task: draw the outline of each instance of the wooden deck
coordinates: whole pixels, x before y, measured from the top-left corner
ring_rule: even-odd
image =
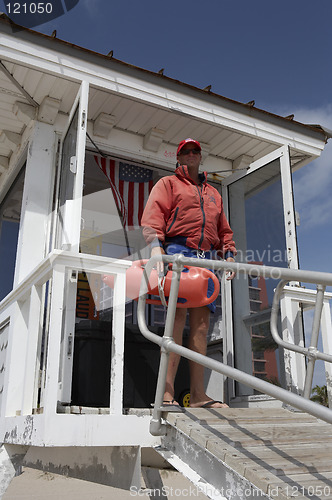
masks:
[[[300,499],[307,498],[325,500],[332,499],[332,426],[304,413],[294,412],[285,409],[265,408],[235,409],[227,408],[225,409],[188,409],[182,413],[166,413],[165,417],[168,425],[168,435],[172,435],[171,439],[165,438],[165,447],[171,447],[173,452],[177,454],[177,440],[186,439],[189,449],[191,445],[204,449],[209,458],[217,459],[220,466],[232,470],[239,476],[261,490],[268,498],[279,499]],[[195,460],[190,466],[195,469]]]

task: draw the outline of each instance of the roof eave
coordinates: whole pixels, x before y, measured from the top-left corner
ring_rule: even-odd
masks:
[[[254,106],[239,102],[208,90],[201,89],[192,85],[159,73],[136,66],[117,59],[74,44],[30,29],[16,24],[4,13],[0,13],[0,31],[9,31],[2,28],[6,26],[11,32],[17,36],[22,36],[28,41],[32,41],[33,38],[39,37],[38,44],[42,39],[46,48],[50,48],[54,50],[54,44],[57,44],[57,50],[60,50],[68,55],[79,52],[89,58],[98,59],[114,66],[120,66],[125,70],[138,73],[154,79],[162,80],[164,85],[180,86],[188,92],[192,92],[201,99],[208,100],[213,100],[227,108],[231,108],[245,115],[261,119],[278,123],[282,122],[283,127],[290,129],[300,129],[303,133],[305,128],[306,133],[312,136],[322,139],[322,135],[325,142],[332,137],[332,131],[320,125],[305,124],[292,119],[286,118]]]

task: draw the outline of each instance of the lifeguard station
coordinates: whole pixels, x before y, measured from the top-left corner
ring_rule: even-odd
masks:
[[[140,487],[142,465],[148,479],[160,465],[159,456],[203,488],[209,498],[239,498],[291,498],[291,492],[312,485],[317,499],[319,487],[332,498],[331,471],[331,410],[309,401],[315,359],[324,359],[330,405],[332,396],[332,361],[330,298],[324,287],[332,284],[332,274],[299,271],[291,173],[319,157],[331,133],[320,125],[307,125],[257,109],[253,103],[240,103],[172,79],[16,25],[3,14],[0,18],[0,387],[1,495],[21,464],[32,466],[123,488]],[[170,346],[162,339],[167,311],[162,307],[126,299],[126,271],[134,260],[150,257],[140,231],[140,217],[151,188],[159,178],[174,171],[177,143],[190,135],[202,142],[204,167],[209,174],[209,181],[221,191],[239,252],[235,266],[239,277],[231,284],[222,279],[217,311],[210,326],[206,375],[207,392],[213,398],[226,400],[231,408],[223,410],[187,410],[182,413],[161,412],[155,399],[160,353]],[[186,406],[189,396],[185,350],[176,386],[177,398]],[[311,345],[305,345],[302,310],[315,307]],[[114,275],[114,291],[103,283],[103,275]],[[317,351],[317,336],[321,327],[324,354]],[[274,346],[269,348],[271,312]],[[319,456],[324,442],[324,465]],[[317,284],[317,288],[304,288],[306,283]]]

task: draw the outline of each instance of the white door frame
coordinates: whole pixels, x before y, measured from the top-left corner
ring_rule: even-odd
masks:
[[[63,216],[63,232],[66,240],[62,239],[62,249],[69,250],[75,253],[79,253],[80,234],[81,226],[82,201],[87,123],[89,88],[89,83],[83,80],[70,112],[67,124],[63,132],[61,140],[59,170],[57,192],[57,202],[59,202],[63,144],[76,112],[78,109],[77,126],[76,147],[75,156],[71,157],[70,168],[74,175],[73,200],[66,200],[65,205],[66,205]],[[59,386],[59,400],[64,403],[70,403],[71,399],[72,373],[74,349],[75,323],[75,317],[78,273],[74,271],[66,275],[65,282],[66,293],[65,293],[64,316],[62,341],[61,378]],[[60,223],[58,217],[56,226]]]
[[[228,188],[231,184],[263,167],[268,164],[278,159],[280,160],[280,168],[281,178],[285,233],[287,252],[287,259],[288,267],[294,269],[298,269],[299,264],[298,259],[294,205],[291,172],[290,155],[289,148],[287,145],[281,147],[259,159],[249,164],[246,170],[236,171],[222,181],[222,195],[226,217],[229,218],[229,203]],[[234,353],[233,309],[231,289],[231,282],[224,281],[223,288],[223,310],[226,314],[223,314],[224,348],[224,362],[234,367],[235,351]],[[229,379],[227,387],[228,394],[230,399],[235,395],[235,382]]]

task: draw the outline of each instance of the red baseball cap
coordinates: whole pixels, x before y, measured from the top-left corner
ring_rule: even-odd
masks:
[[[186,139],[181,141],[178,146],[177,152],[177,156],[178,156],[181,150],[186,144],[190,144],[191,143],[196,145],[199,149],[201,152],[201,146],[199,142],[193,139],[189,138]]]

